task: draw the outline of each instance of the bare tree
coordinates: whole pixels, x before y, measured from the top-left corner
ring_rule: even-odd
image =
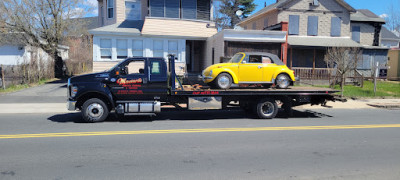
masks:
[[[396,3],[391,2],[391,5],[388,7],[387,12],[384,17],[386,22],[385,26],[391,31],[394,32],[400,33],[400,0]],[[398,33],[397,35],[399,35]]]
[[[324,60],[329,67],[336,67],[336,77],[340,77],[341,96],[343,96],[344,86],[345,84],[346,74],[353,70],[355,71],[357,67],[357,63],[361,60],[362,55],[361,53],[361,49],[356,47],[332,47],[327,49]]]
[[[64,66],[62,57],[58,54],[58,46],[62,44],[70,32],[77,29],[78,24],[71,24],[75,21],[71,21],[68,19],[79,17],[90,11],[88,6],[84,6],[84,0],[0,0],[0,29],[3,29],[7,33],[12,33],[24,44],[34,47],[38,47],[42,49],[54,59],[54,71],[56,77],[62,77],[64,74]],[[75,28],[69,28],[70,26],[74,26]]]

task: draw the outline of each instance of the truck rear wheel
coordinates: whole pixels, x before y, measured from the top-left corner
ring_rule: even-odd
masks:
[[[279,109],[278,110],[278,106],[275,100],[273,99],[267,98],[265,98],[261,100],[257,103],[256,110],[256,112],[259,118],[262,119],[270,119],[274,118],[277,114]]]
[[[83,104],[82,109],[82,115],[84,122],[94,123],[95,122],[101,122],[105,120],[108,116],[109,114],[109,110],[107,106],[104,101],[101,100],[96,98],[93,98],[88,100]]]

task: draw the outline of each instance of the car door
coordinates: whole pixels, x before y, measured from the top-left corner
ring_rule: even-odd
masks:
[[[279,68],[279,66],[273,62],[272,58],[267,56],[262,56],[263,72],[262,81],[266,83],[273,83],[273,76],[278,68]]]
[[[238,73],[239,83],[257,83],[262,81],[263,77],[263,66],[261,56],[257,55],[251,55],[247,56],[246,54],[247,58],[246,56],[239,65],[239,69]]]

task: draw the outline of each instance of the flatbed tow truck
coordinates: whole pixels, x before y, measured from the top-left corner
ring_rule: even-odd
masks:
[[[143,115],[155,115],[161,112],[163,105],[171,105],[178,106],[183,103],[186,110],[199,110],[222,109],[228,108],[230,104],[238,106],[249,112],[255,113],[259,119],[272,119],[277,115],[279,108],[278,103],[288,117],[292,114],[292,107],[306,104],[317,105],[325,105],[327,101],[333,101],[337,100],[334,94],[339,91],[326,88],[304,87],[290,87],[289,89],[257,88],[215,89],[210,89],[205,87],[193,86],[183,86],[178,79],[175,73],[175,57],[172,55],[168,55],[168,65],[163,58],[149,58],[145,57],[129,58],[119,63],[109,71],[78,76],[68,79],[68,101],[67,106],[70,111],[81,110],[84,122],[100,122],[106,120],[110,112],[114,109],[116,116]],[[140,67],[137,72],[131,73],[127,68],[131,69],[130,64],[140,64]]]

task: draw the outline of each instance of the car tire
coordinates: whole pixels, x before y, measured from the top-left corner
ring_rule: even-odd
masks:
[[[214,81],[216,88],[221,89],[229,89],[231,87],[232,83],[232,77],[227,73],[222,73],[217,76],[217,77]]]
[[[90,123],[101,122],[105,120],[108,116],[109,114],[109,110],[105,102],[102,100],[95,98],[93,98],[88,100],[83,104],[82,109],[82,115],[84,122]]]
[[[285,74],[279,74],[276,79],[275,82],[276,87],[280,89],[285,89],[289,87],[291,81],[289,76]]]
[[[256,109],[256,113],[260,119],[270,119],[274,118],[277,114],[279,110],[278,106],[275,100],[273,99],[267,98],[265,98],[261,100],[257,103]]]

